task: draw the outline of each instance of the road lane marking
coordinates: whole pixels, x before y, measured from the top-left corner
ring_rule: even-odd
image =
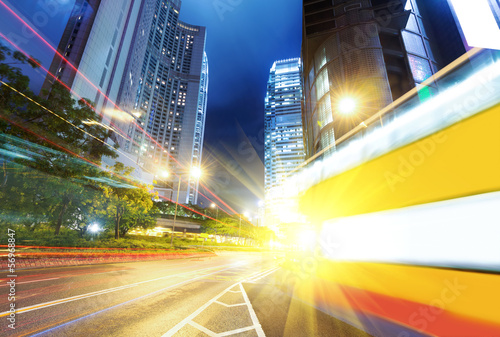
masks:
[[[23,284],[36,282],[40,282],[44,281],[51,280],[59,279],[59,277],[55,278],[51,278],[39,280],[35,280],[29,281],[20,282],[16,283],[16,285],[19,284]],[[0,287],[7,286],[10,284],[2,284],[4,285],[0,285]]]
[[[113,288],[101,291],[94,292],[70,297],[63,299],[47,302],[31,306],[26,307],[16,310],[16,314],[28,312],[60,304],[74,301],[104,294],[116,291],[123,290],[129,288],[137,286],[135,285],[128,285],[130,286],[125,286]],[[0,314],[0,317],[6,316],[10,313],[8,311]]]
[[[245,280],[245,283],[250,283],[254,282],[254,281],[266,276],[271,273],[280,268],[278,267],[274,267],[276,268],[273,268],[265,270],[254,276]]]
[[[265,335],[247,296],[242,284],[246,280],[251,279],[257,276],[268,273],[271,270],[275,270],[276,268],[266,269],[264,272],[257,272],[232,285],[207,302],[190,315],[185,318],[164,334],[162,337],[171,337],[188,324],[196,328],[199,324],[192,320],[212,304],[217,302],[221,304],[223,303],[218,301],[224,294],[230,292],[241,292],[245,300],[244,306],[245,304],[249,311],[250,316],[253,323],[253,327],[246,327],[241,329],[248,329],[250,330],[255,329],[258,337],[265,337]],[[228,336],[227,333],[239,330],[233,330],[221,333],[218,334],[204,327],[200,326],[204,329],[198,329],[212,336]],[[233,290],[233,288],[240,286],[240,291]]]
[[[254,310],[248,297],[243,287],[241,281],[239,284],[245,301],[247,303],[248,309],[250,313],[251,318],[258,336],[261,337],[265,337],[265,335]]]
[[[214,274],[230,269],[235,267],[229,267],[224,269],[223,269],[207,274],[201,275],[191,279],[186,280],[148,294],[143,295],[139,297],[115,305],[84,316],[78,318],[65,323],[54,327],[44,331],[39,332],[31,336],[32,337],[40,336],[44,334],[54,330],[76,322],[81,320],[115,308],[137,300],[142,299],[147,297],[170,289],[196,280]],[[36,332],[36,330],[28,333],[23,336]],[[206,268],[209,269],[214,269],[212,268]],[[227,266],[226,264],[222,266]]]
[[[215,297],[206,303],[190,315],[185,318],[176,325],[171,329],[165,333],[162,337],[171,337],[187,324],[189,323],[197,316],[226,293],[231,289],[235,287],[238,283],[234,284],[224,290]]]
[[[189,321],[188,324],[199,330],[212,337],[216,337],[219,335],[193,321]]]
[[[254,283],[261,279],[270,275],[279,269],[281,267],[276,267],[276,268],[256,278],[254,278],[250,281],[247,282],[249,283]]]
[[[56,278],[62,278],[75,277],[89,275],[96,275],[120,271],[125,271],[130,269],[122,269],[120,270],[116,270],[98,273],[91,272],[79,274],[71,275],[66,274],[60,275]],[[47,276],[51,276],[51,274],[59,274],[56,272],[54,273],[36,274],[20,276],[19,275],[18,279],[22,279],[30,277],[40,276],[43,275]],[[0,281],[10,280],[9,279],[9,278],[1,278]],[[26,270],[21,270],[24,271]]]
[[[213,302],[227,307],[234,307],[239,306],[246,305],[246,303],[241,303],[229,305],[225,303],[218,301]]]
[[[62,299],[43,303],[39,304],[18,309],[16,312],[18,314],[48,307],[60,304],[74,301],[87,298],[104,294],[117,291],[136,286],[142,284],[146,283],[165,279],[169,278],[178,277],[185,274],[190,274],[195,273],[206,270],[223,267],[228,265],[221,266],[211,267],[199,270],[192,271],[184,273],[176,274],[145,281],[138,282],[131,284],[118,287],[110,288],[94,292],[83,294]],[[11,312],[8,311],[0,313],[0,317],[8,316]]]

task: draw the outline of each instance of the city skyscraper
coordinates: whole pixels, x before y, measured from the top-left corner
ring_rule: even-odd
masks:
[[[440,40],[435,39],[436,32],[432,24],[440,25],[436,12],[431,19],[425,16],[429,9],[437,1],[413,0],[402,1],[384,0],[356,1],[321,0],[304,0],[303,5],[304,10],[303,41],[302,51],[304,63],[304,123],[307,158],[326,148],[334,149],[335,141],[362,122],[430,77],[450,59],[456,58],[464,49],[463,45],[453,48],[439,48]],[[341,107],[344,100],[355,106],[351,115],[342,114]],[[453,31],[446,29],[452,38],[460,39],[458,34],[451,35]],[[443,11],[447,23],[450,16]],[[449,41],[446,46],[455,43]]]
[[[283,209],[281,194],[277,191],[281,186],[286,176],[304,161],[303,133],[301,108],[302,92],[302,67],[300,58],[275,61],[271,69],[267,87],[267,94],[265,100],[265,214],[266,221],[271,222],[276,218],[275,212]]]
[[[94,104],[96,112],[102,116],[100,121],[105,127],[116,126],[126,129],[133,118],[126,107],[120,106],[125,112],[119,113],[115,104],[119,103],[123,85],[122,78],[127,78],[129,87],[137,89],[138,81],[133,78],[129,65],[131,61],[129,56],[133,51],[140,56],[140,44],[136,43],[137,36],[141,37],[144,24],[152,20],[155,0],[143,0],[139,1],[127,0],[121,1],[118,7],[116,2],[111,0],[76,0],[57,48],[60,55],[54,55],[49,71],[53,76],[48,75],[43,84],[41,94],[50,90],[55,81],[54,76],[69,87],[75,95],[91,100]],[[132,175],[136,178],[148,183],[152,183],[153,176],[144,171],[138,166],[136,158],[120,151],[118,159],[102,158],[103,165],[113,165],[117,160],[135,169]],[[125,135],[118,136],[121,132],[117,131],[106,141],[112,145],[118,144]],[[145,44],[142,44],[142,58],[145,51]],[[135,81],[135,88],[133,84],[132,77]]]
[[[175,200],[175,196],[178,177],[191,167],[199,167],[201,163],[206,113],[208,85],[208,60],[205,52],[206,32],[205,27],[191,25],[178,20],[181,4],[180,0],[156,1],[149,29],[142,28],[138,33],[144,42],[137,44],[138,52],[132,52],[140,55],[146,45],[144,56],[138,63],[130,62],[129,67],[134,70],[140,64],[140,74],[136,95],[131,95],[127,77],[123,80],[126,87],[121,90],[122,104],[129,105],[131,97],[136,97],[130,110],[136,120],[136,124],[130,124],[128,130],[129,139],[122,138],[120,142],[124,149],[137,157],[139,166],[150,172],[158,173],[157,190],[162,195]],[[198,180],[188,178],[186,173],[182,179],[189,184],[181,184],[179,202],[197,204]],[[160,178],[163,171],[170,172],[169,178]],[[148,36],[146,40],[141,36]]]
[[[70,87],[75,94],[93,101],[97,112],[103,116],[102,123],[116,131],[107,141],[120,146],[120,155],[117,159],[103,158],[103,164],[112,165],[118,161],[135,168],[134,177],[151,184],[155,175],[159,194],[175,200],[178,178],[183,172],[182,168],[199,167],[201,163],[207,104],[208,80],[208,60],[205,52],[206,34],[205,27],[190,25],[179,20],[181,0],[123,0],[118,7],[114,0],[76,0],[74,7],[57,50],[66,60],[56,54],[50,68],[51,73]],[[197,204],[198,181],[194,180],[184,180],[180,190],[179,202]],[[43,86],[48,91],[55,80],[48,76]],[[167,171],[171,175],[167,178],[161,177],[161,173]],[[67,65],[69,61],[78,71]]]
[[[67,61],[65,61],[61,56],[55,55],[49,68],[49,72],[54,75],[60,80],[70,87],[72,86],[77,72],[70,67],[65,67],[68,61],[78,69],[83,55],[90,36],[91,32],[101,0],[76,0],[57,49]],[[47,76],[42,86],[42,91],[49,90],[56,80],[51,76]],[[98,25],[99,17],[97,23]]]

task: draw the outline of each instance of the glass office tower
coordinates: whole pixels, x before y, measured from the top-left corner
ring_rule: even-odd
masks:
[[[279,189],[288,174],[304,161],[304,152],[301,107],[302,93],[302,82],[301,78],[302,68],[300,58],[276,61],[271,69],[267,89],[267,94],[265,100],[265,191],[266,225],[272,225],[277,217],[282,218],[278,213],[285,208],[284,201],[280,197]]]

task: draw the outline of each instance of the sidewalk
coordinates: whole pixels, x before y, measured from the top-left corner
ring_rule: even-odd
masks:
[[[26,269],[41,268],[59,266],[69,266],[91,264],[98,264],[124,262],[132,262],[145,261],[164,260],[213,257],[217,255],[213,252],[175,251],[177,252],[155,253],[125,253],[105,253],[65,252],[21,252],[16,254],[15,270]],[[4,271],[8,269],[8,265],[7,256],[0,256],[0,270]]]

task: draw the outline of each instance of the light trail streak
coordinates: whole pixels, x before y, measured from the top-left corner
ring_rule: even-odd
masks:
[[[217,219],[215,219],[211,217],[197,211],[187,206],[186,206],[179,204],[178,205],[183,207],[198,214],[208,218],[224,225],[230,227],[234,229],[238,229],[238,227],[232,226],[221,221]],[[158,196],[161,198],[171,202],[175,204],[176,203],[172,200],[168,198],[163,196]],[[242,232],[246,232],[248,234],[252,234],[246,230],[242,229],[241,230]]]
[[[228,205],[218,197],[204,185],[204,184],[200,182],[200,185],[213,196],[225,206],[235,214],[237,214],[237,212]]]
[[[81,131],[100,142],[114,150],[117,151],[132,161],[134,161],[127,154],[123,152],[116,149],[109,144],[75,125],[71,122],[52,111],[24,94],[20,92],[6,83],[0,80],[0,82],[8,88],[12,90],[30,101],[52,114],[71,125],[72,126]],[[206,197],[203,193],[199,192],[199,194],[200,194],[208,200],[213,201]],[[222,211],[229,215],[230,214],[223,209],[219,207]],[[152,172],[145,170],[147,172],[154,174],[154,172]]]
[[[0,1],[0,5],[4,6],[8,11],[26,27],[31,31],[46,45],[52,50],[84,79],[93,87],[106,98],[106,100],[118,109],[118,111],[126,113],[112,100],[104,93],[84,75],[68,60],[61,54],[47,41],[39,34],[25,21],[20,17],[9,7],[1,0]],[[178,161],[159,143],[153,138],[139,125],[135,121],[131,123],[139,129],[139,130],[162,150],[176,163],[182,168],[186,168]],[[237,213],[235,211],[218,197],[203,185],[205,189],[230,210],[234,213]],[[4,35],[0,33],[0,35],[17,49],[24,53],[28,58],[33,59],[24,52]],[[124,131],[114,125],[111,120],[109,120],[110,124],[114,126],[126,136],[125,138],[133,142],[138,145],[135,141],[130,138]],[[34,62],[53,77],[60,83],[63,83],[45,68],[41,66],[38,62]],[[104,118],[103,112],[96,112]],[[74,93],[70,88],[65,85],[70,91]],[[203,195],[207,200],[212,201],[207,197]],[[88,106],[90,105],[84,100]],[[123,137],[119,132],[118,134]]]
[[[51,332],[55,330],[68,325],[93,316],[135,301],[146,298],[152,295],[157,294],[184,284],[192,282],[196,280],[228,270],[236,268],[234,266],[226,268],[206,274],[201,275],[166,287],[153,292],[148,294],[143,295],[138,297],[112,306],[80,317],[76,319],[73,318],[80,316],[75,316],[65,323],[61,324],[47,330],[39,332],[32,336],[40,336]],[[208,270],[228,266],[224,265],[219,267],[211,267],[202,270]],[[178,274],[176,275],[169,276],[162,278],[172,277],[183,274]],[[184,274],[189,274],[193,272],[188,272]],[[143,282],[149,282],[153,280],[151,280]],[[37,332],[35,331],[29,333]],[[200,271],[193,271],[196,272]]]
[[[68,86],[51,73],[44,67],[40,63],[32,61],[49,75],[53,77],[53,78],[67,89],[86,104],[90,108],[94,111],[99,115],[103,117],[103,119],[109,122],[113,126],[120,131],[126,135],[124,136],[119,132],[114,129],[112,129],[116,134],[122,137],[132,141],[135,145],[140,145],[127,135],[120,129],[109,119],[106,118],[103,114],[99,112],[82,97],[77,94]],[[27,57],[32,59],[30,55],[28,54],[9,39],[5,35],[0,32],[0,36],[8,42],[15,48],[17,49]],[[205,197],[208,201],[213,202],[212,200],[198,190],[198,193]],[[219,207],[226,214],[231,215],[227,211]],[[147,170],[143,170],[145,171],[154,175],[155,173]],[[226,204],[221,200],[214,194],[214,196],[224,204]],[[212,192],[205,188],[208,191],[213,194]],[[189,187],[190,186],[188,181],[187,183]],[[125,157],[129,158],[126,154]],[[179,177],[176,173],[175,176]],[[169,154],[170,158],[172,156]],[[233,209],[234,214],[235,213]]]
[[[40,135],[39,135],[32,131],[19,125],[20,124],[16,123],[1,115],[0,114],[0,118],[5,120],[10,123],[11,123],[24,130],[40,138],[70,154],[83,160],[101,169],[100,165],[89,160],[75,153],[70,150],[65,148],[62,146],[55,143]],[[194,212],[198,214],[221,223],[230,227],[231,226],[204,214],[196,211],[185,205],[176,202],[172,200],[165,197],[159,196],[179,206]],[[138,187],[137,183],[125,177],[114,172],[108,172],[113,175],[126,181]]]
[[[64,118],[32,99],[6,83],[0,80],[0,84],[1,83],[16,93],[22,96],[33,103],[50,113],[59,118],[80,131],[81,131],[91,137],[98,141],[115,150],[111,145],[98,138],[81,128]],[[122,153],[125,155],[127,154]]]
[[[25,131],[30,133],[40,138],[56,147],[61,149],[66,152],[87,162],[91,164],[100,168],[100,166],[87,159],[68,149],[36,133],[24,127],[23,127],[17,123],[1,115],[0,114],[0,118],[24,130]]]
[[[22,53],[22,54],[30,59],[41,69],[59,83],[71,93],[75,96],[100,116],[106,121],[108,122],[118,130],[122,132],[125,136],[120,133],[114,129],[113,130],[115,133],[123,138],[133,141],[136,144],[129,136],[115,125],[111,120],[106,117],[100,112],[98,111],[89,103],[82,97],[72,90],[70,87],[60,80],[58,78],[42,65],[34,60],[29,54],[22,49],[0,32],[0,37],[1,37],[16,49]]]

